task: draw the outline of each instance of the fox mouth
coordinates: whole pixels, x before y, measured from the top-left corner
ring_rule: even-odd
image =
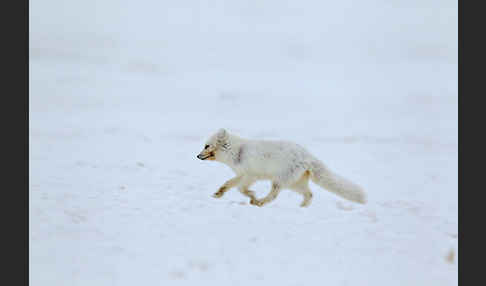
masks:
[[[215,156],[213,155],[215,154],[211,153],[205,156],[200,155],[202,154],[197,155],[197,158],[201,160],[205,160],[210,158]]]

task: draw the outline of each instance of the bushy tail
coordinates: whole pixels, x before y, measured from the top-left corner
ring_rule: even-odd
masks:
[[[317,160],[312,163],[311,174],[311,180],[315,183],[329,191],[330,191],[348,200],[364,204],[367,200],[366,195],[361,187],[338,175],[331,172],[324,164]]]

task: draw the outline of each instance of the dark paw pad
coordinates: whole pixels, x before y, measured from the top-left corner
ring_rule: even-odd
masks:
[[[215,193],[214,192],[213,197],[218,198],[222,197],[224,194],[224,192],[223,191],[219,191]]]

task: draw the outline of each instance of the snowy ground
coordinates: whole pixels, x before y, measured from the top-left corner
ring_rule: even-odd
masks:
[[[457,174],[457,3],[453,1],[255,1],[164,1],[30,1],[30,279],[31,285],[442,285],[457,285],[458,237]],[[314,199],[309,209],[298,208],[301,196],[286,190],[272,203],[262,208],[252,206],[235,190],[218,200],[210,197],[233,172],[221,164],[195,159],[209,135],[221,127],[249,138],[292,140],[306,147],[336,172],[364,186],[370,203],[363,206],[347,202],[313,185]],[[259,197],[269,191],[268,181],[254,185]]]

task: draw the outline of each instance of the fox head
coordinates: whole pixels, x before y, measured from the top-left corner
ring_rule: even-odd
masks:
[[[230,148],[229,141],[229,136],[228,132],[224,129],[219,129],[217,133],[213,135],[207,140],[203,149],[197,156],[198,159],[205,160],[215,160],[222,159],[223,154]]]

